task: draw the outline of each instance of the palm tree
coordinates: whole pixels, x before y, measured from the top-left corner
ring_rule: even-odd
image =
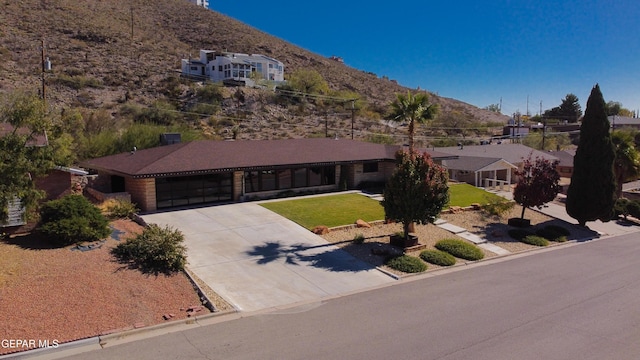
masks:
[[[398,122],[408,122],[409,148],[409,153],[414,154],[414,143],[415,123],[425,123],[434,118],[438,110],[437,104],[430,104],[428,94],[421,92],[413,95],[409,90],[406,95],[402,94],[397,94],[397,99],[391,104],[392,110],[390,117],[391,120]]]
[[[617,183],[616,194],[617,198],[621,198],[622,194],[622,186],[625,181],[636,179],[640,173],[640,155],[634,145],[634,137],[632,133],[628,131],[614,131],[612,134],[612,140],[615,150],[614,171]]]

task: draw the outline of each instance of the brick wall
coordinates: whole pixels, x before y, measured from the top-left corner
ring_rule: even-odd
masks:
[[[127,177],[125,179],[125,190],[131,194],[131,201],[137,205],[142,211],[154,211],[157,209],[156,204],[156,196],[155,179],[153,178],[135,179]]]

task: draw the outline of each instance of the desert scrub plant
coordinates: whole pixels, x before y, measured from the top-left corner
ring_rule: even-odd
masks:
[[[386,263],[386,265],[393,269],[407,273],[416,273],[423,272],[427,270],[427,265],[422,261],[419,258],[407,255],[400,255],[402,256],[393,257],[389,259]]]
[[[486,213],[493,216],[501,216],[510,210],[515,206],[515,202],[511,201],[507,201],[505,200],[487,196],[486,199],[487,203],[482,206],[482,210]]]
[[[362,244],[365,242],[365,238],[364,234],[360,233],[359,233],[355,235],[353,239],[353,243],[358,244]]]
[[[467,260],[473,261],[482,259],[485,256],[482,250],[473,244],[457,239],[446,239],[438,241],[435,245],[436,249],[446,252],[456,257]]]
[[[549,241],[545,238],[537,235],[529,235],[520,240],[520,241],[527,244],[537,246],[547,246],[549,245]]]
[[[103,214],[107,217],[111,219],[115,219],[132,218],[134,214],[140,210],[132,202],[128,200],[118,199],[109,199],[102,203],[99,207]]]
[[[514,239],[520,241],[527,236],[532,235],[534,234],[531,231],[523,229],[509,229],[508,232],[509,236]]]
[[[65,246],[82,242],[99,240],[107,237],[111,232],[108,226],[108,222],[97,207],[90,203],[87,199],[80,195],[69,195],[60,199],[47,202],[42,206],[40,213],[41,221],[39,226],[39,230],[50,238],[56,245]]]
[[[448,253],[443,251],[437,250],[424,250],[419,255],[421,259],[427,262],[435,265],[444,266],[450,266],[455,265],[456,261],[455,257]]]
[[[129,239],[112,249],[112,253],[120,262],[128,264],[132,268],[137,268],[146,273],[164,273],[168,274],[183,270],[186,263],[186,247],[182,244],[184,241],[184,235],[179,230],[166,226],[162,228],[155,224],[151,224],[140,234],[133,238]]]
[[[557,225],[548,225],[543,228],[536,230],[535,234],[546,239],[556,242],[563,242],[567,241],[567,236],[571,233],[566,229]]]

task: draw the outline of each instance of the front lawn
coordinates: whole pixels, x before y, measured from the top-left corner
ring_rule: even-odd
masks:
[[[264,203],[260,205],[285,217],[297,223],[306,228],[311,229],[319,225],[324,225],[328,227],[334,227],[342,225],[353,224],[358,218],[367,221],[384,220],[384,210],[378,201],[359,194],[345,194],[321,196]]]
[[[454,206],[467,207],[474,203],[485,204],[489,203],[492,200],[497,201],[503,199],[499,196],[466,183],[461,183],[459,184],[450,184],[449,189],[450,201],[449,206]]]
[[[368,221],[383,220],[385,216],[383,208],[378,201],[356,193],[347,194],[329,195],[263,203],[260,205],[293,221],[308,229],[312,229],[316,226],[322,225],[330,227],[352,224],[358,219]],[[467,184],[457,184],[449,186],[450,198],[450,206],[466,207],[474,203],[486,204],[491,199],[503,199],[496,195]]]

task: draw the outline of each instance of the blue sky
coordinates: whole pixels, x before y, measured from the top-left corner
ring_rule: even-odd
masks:
[[[559,105],[568,92],[577,95],[584,111],[591,88],[598,82],[606,101],[618,101],[632,111],[640,109],[640,2],[636,0],[603,0],[559,1],[541,0],[437,1],[357,2],[327,0],[322,2],[282,0],[275,2],[249,0],[220,2],[212,0],[209,8],[322,56],[340,55],[348,66],[394,79],[404,86],[424,89],[481,107],[502,102],[502,113],[509,115],[519,110],[523,115],[528,109],[533,116],[539,112],[541,100],[543,111]]]

